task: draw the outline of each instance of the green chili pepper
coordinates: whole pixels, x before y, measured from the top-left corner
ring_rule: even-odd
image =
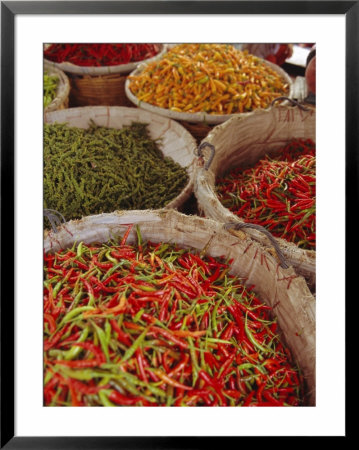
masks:
[[[245,330],[248,337],[252,344],[264,353],[272,352],[271,351],[270,349],[263,346],[256,341],[253,336],[251,332],[248,327],[247,320],[248,313],[246,313],[245,318],[244,324],[245,326]]]
[[[59,77],[56,75],[51,75],[50,76],[48,72],[45,72],[43,78],[43,88],[44,106],[45,108],[50,105],[55,98],[57,93],[57,89],[59,82]]]
[[[128,348],[123,357],[121,361],[122,362],[123,362],[129,359],[133,355],[137,348],[141,345],[145,338],[149,327],[147,327],[140,335],[135,341],[132,346]]]
[[[59,326],[60,327],[61,325],[70,321],[76,316],[80,316],[76,318],[76,319],[80,319],[78,318],[81,317],[81,313],[85,312],[86,311],[90,311],[96,309],[92,306],[83,306],[73,309],[68,313],[65,316],[62,320]]]
[[[108,347],[108,340],[105,331],[103,330],[98,326],[97,326],[94,322],[93,325],[95,329],[101,345],[101,347],[105,355],[107,361],[111,360],[110,359]]]
[[[187,337],[187,339],[189,343],[189,349],[192,362],[193,380],[193,385],[194,385],[198,377],[198,373],[200,369],[198,363],[197,357],[196,355],[196,351],[194,347],[193,341],[191,337]]]
[[[112,406],[112,407],[116,406],[115,404],[111,402],[108,398],[108,394],[109,396],[111,392],[111,390],[107,390],[103,389],[98,392],[98,395],[103,406]]]
[[[66,360],[71,360],[77,357],[80,353],[82,349],[80,348],[82,347],[74,346],[71,349],[66,352],[65,351],[64,358]],[[89,327],[85,327],[87,328],[84,328],[77,342],[85,342],[89,334]]]
[[[161,208],[179,195],[188,182],[187,170],[168,157],[164,157],[159,147],[160,142],[151,139],[146,125],[136,123],[119,129],[99,127],[92,123],[87,130],[56,123],[44,125],[44,208],[53,209],[62,213],[67,220],[80,218],[85,216],[118,210]]]

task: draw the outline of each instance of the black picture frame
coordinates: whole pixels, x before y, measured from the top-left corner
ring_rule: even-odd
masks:
[[[19,14],[190,14],[300,14],[334,14],[345,15],[346,29],[346,124],[345,128],[346,152],[345,208],[346,206],[345,231],[347,236],[354,235],[355,220],[349,220],[350,205],[357,205],[358,181],[359,134],[357,130],[358,120],[359,92],[358,86],[359,74],[359,1],[76,1],[3,1],[1,5],[1,214],[0,218],[1,230],[1,332],[0,336],[1,354],[1,387],[0,391],[1,417],[1,436],[0,447],[7,449],[75,449],[152,448],[201,448],[210,445],[217,445],[218,441],[223,445],[227,445],[227,437],[145,437],[38,437],[15,436],[14,431],[15,414],[14,397],[14,300],[15,296],[14,251],[16,243],[14,241],[14,150],[14,86],[14,57],[15,16]],[[346,241],[345,263],[349,265],[348,241]],[[346,293],[350,288],[349,284],[352,280],[346,271]]]

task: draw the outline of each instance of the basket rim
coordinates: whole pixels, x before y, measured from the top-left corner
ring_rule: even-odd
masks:
[[[242,218],[236,215],[222,204],[219,199],[215,189],[215,180],[216,174],[211,168],[207,171],[201,167],[197,167],[196,170],[194,184],[194,193],[200,209],[204,203],[211,202],[211,205],[215,204],[218,214],[216,220],[236,223],[237,222],[245,222]],[[315,250],[299,248],[296,244],[281,238],[276,239],[286,254],[284,254],[292,266],[294,260],[301,259],[302,268],[311,273],[315,273],[315,266],[316,252]],[[257,110],[248,114],[246,118],[234,117],[212,129],[208,134],[201,142],[201,144],[206,143],[213,144],[213,139],[229,127],[232,127],[236,122],[242,126],[252,118],[260,116],[273,114],[275,109],[289,110],[298,107],[279,105],[269,110]],[[245,233],[257,241],[264,242],[267,238],[263,237],[257,230],[247,229]],[[205,199],[199,198],[198,190]],[[214,219],[213,217],[205,216]]]
[[[171,119],[156,115],[156,114],[136,108],[123,106],[82,106],[47,112],[44,116],[44,123],[52,123],[57,120],[51,120],[53,116],[71,114],[71,112],[80,114],[76,117],[82,116],[82,112],[90,118],[96,116],[96,112],[99,113],[103,112],[106,116],[110,117],[110,111],[131,112],[131,115],[136,115],[147,114],[152,118],[156,120],[152,123],[159,123],[164,124],[165,121],[169,121],[169,125],[164,133],[166,133],[170,128],[180,130],[184,137],[190,155],[192,149],[192,158],[190,164],[185,166],[181,163],[178,162],[186,171],[189,180],[180,193],[162,208],[168,209],[179,207],[188,199],[193,192],[194,180],[194,168],[196,160],[195,153],[197,146],[196,140],[186,128],[179,123]]]
[[[245,113],[227,114],[220,115],[201,112],[195,113],[189,113],[172,111],[168,109],[162,108],[140,100],[130,91],[130,80],[128,77],[125,83],[125,92],[129,100],[135,104],[136,106],[145,110],[177,120],[193,123],[218,124],[222,123],[233,117],[245,117],[254,111],[250,111]],[[279,66],[263,59],[258,58],[264,63],[277,72],[285,81],[288,84],[289,88],[288,98],[293,98],[293,82],[289,75]],[[129,74],[129,77],[139,75],[147,66],[148,62],[144,62]],[[265,109],[256,109],[262,111],[272,109],[269,107]],[[285,104],[285,101],[278,104]]]
[[[142,235],[145,241],[175,243],[186,249],[197,248],[215,257],[219,257],[219,253],[228,255],[229,249],[233,249],[239,257],[240,248],[244,249],[251,240],[245,241],[241,238],[228,233],[220,222],[210,218],[195,216],[189,216],[174,210],[163,209],[133,210],[129,211],[119,210],[109,213],[87,216],[79,220],[73,220],[61,225],[56,234],[51,231],[44,233],[44,250],[46,254],[57,251],[58,249],[71,247],[74,242],[105,242],[119,232],[123,233],[132,224],[146,229]],[[271,266],[271,277],[275,285],[282,276],[294,276],[293,282],[285,289],[290,311],[294,311],[296,305],[300,305],[302,329],[301,335],[305,341],[297,344],[299,338],[290,339],[298,327],[298,318],[292,315],[290,321],[286,317],[287,309],[276,311],[276,316],[285,340],[303,373],[305,380],[309,381],[303,399],[309,402],[315,402],[316,381],[315,372],[316,361],[315,352],[315,329],[316,325],[315,306],[315,297],[309,290],[302,276],[295,274],[293,268],[276,268],[276,262],[274,258],[260,243],[253,241],[251,251],[255,253],[259,251],[266,255]],[[278,300],[278,291],[268,290],[261,299],[266,305]],[[241,277],[238,273],[240,265],[237,258],[236,262],[229,262],[234,275]],[[196,245],[192,247],[188,240],[179,238],[179,234],[196,237]],[[128,241],[136,240],[135,229],[131,229]],[[156,228],[166,227],[165,239]],[[257,268],[260,272],[268,270],[258,262]],[[263,282],[261,290],[266,290]]]

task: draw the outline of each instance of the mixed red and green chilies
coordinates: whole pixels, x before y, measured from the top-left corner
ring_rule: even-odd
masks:
[[[101,244],[86,245],[82,243],[44,256],[44,405],[49,406],[301,406],[303,401],[303,386],[299,369],[293,362],[289,351],[280,338],[276,320],[273,316],[271,308],[259,300],[251,288],[246,288],[243,280],[229,274],[230,261],[203,255],[197,251],[180,248],[174,244],[144,242],[137,227],[137,243],[132,245],[126,243],[132,224],[120,240]]]
[[[267,156],[260,160],[252,167],[245,169],[238,167],[216,180],[216,189],[220,202],[241,219],[248,222],[266,227],[275,236],[294,243],[299,247],[308,250],[315,250],[316,236],[315,228],[316,194],[316,163],[315,144],[311,139],[304,140],[292,140],[273,157]]]
[[[153,57],[159,53],[161,49],[160,44],[134,43],[110,44],[111,43],[93,44],[72,44],[52,44],[44,50],[44,56],[46,59],[56,63],[68,62],[80,66],[110,66],[126,64],[145,60]]]

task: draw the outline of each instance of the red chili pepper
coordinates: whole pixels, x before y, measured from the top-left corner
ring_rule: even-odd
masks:
[[[117,337],[119,341],[128,346],[130,346],[132,345],[132,341],[129,335],[122,330],[118,325],[118,324],[115,319],[112,319],[109,321],[113,329],[117,334]]]
[[[171,332],[167,331],[166,330],[156,326],[152,326],[150,329],[149,333],[155,332],[155,337],[159,334],[163,335],[165,337],[169,340],[177,345],[181,348],[186,349],[188,348],[188,343],[181,340],[174,336]]]
[[[44,321],[48,323],[49,325],[49,330],[52,335],[56,330],[56,324],[55,320],[52,315],[48,314],[44,314]]]
[[[204,370],[200,370],[198,373],[198,374],[201,379],[205,381],[205,383],[209,385],[214,388],[215,391],[219,397],[223,405],[224,404],[226,403],[224,395],[223,395],[221,386],[207,374]]]
[[[58,364],[73,368],[86,368],[95,367],[99,365],[99,363],[96,359],[94,360],[56,360],[55,363]]]
[[[59,342],[61,338],[67,331],[70,325],[68,324],[66,324],[63,328],[58,331],[53,337],[44,341],[44,351],[46,351],[53,347]]]
[[[125,64],[144,60],[152,57],[159,53],[160,48],[158,44],[139,44],[136,43],[132,44],[53,44],[44,50],[44,55],[46,59],[59,63],[67,61],[80,66],[109,66]]]
[[[99,364],[104,363],[106,362],[106,358],[101,349],[97,346],[89,342],[77,342],[72,345],[77,346],[78,346],[87,350],[91,351],[95,356],[98,363]]]
[[[89,267],[85,264],[80,261],[76,260],[74,260],[74,264],[75,262],[77,266],[82,269],[86,271],[90,270],[89,269]]]
[[[191,386],[187,386],[179,382],[168,376],[163,372],[160,370],[154,369],[153,372],[162,380],[166,383],[177,388],[179,388],[185,390],[192,390],[192,388]]]
[[[98,393],[100,390],[109,388],[109,384],[97,386],[90,386],[77,380],[71,380],[72,387],[73,387],[75,391],[82,393],[80,394],[92,395]]]
[[[284,404],[284,402],[283,401],[279,401],[274,398],[268,391],[264,390],[263,392],[263,396],[269,403],[270,401],[271,406],[283,406]]]
[[[169,314],[168,309],[169,302],[171,298],[171,291],[168,290],[164,295],[161,307],[158,318],[160,322],[163,322]]]
[[[123,395],[119,392],[115,390],[114,390],[108,395],[109,400],[118,405],[127,406],[132,406],[144,400],[140,397],[132,397]]]

